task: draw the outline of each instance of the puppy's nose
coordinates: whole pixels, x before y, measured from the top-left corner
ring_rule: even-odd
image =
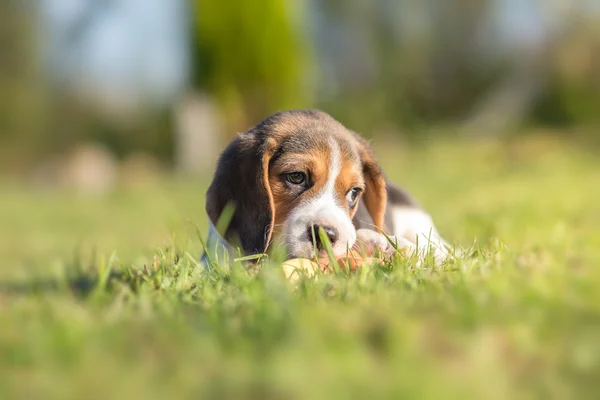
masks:
[[[319,232],[321,228],[327,236],[331,244],[335,244],[338,238],[338,231],[334,227],[323,225],[313,224],[308,227],[307,233],[310,241],[313,241],[313,231],[314,233],[314,243],[319,250],[323,250],[324,246],[320,238]]]

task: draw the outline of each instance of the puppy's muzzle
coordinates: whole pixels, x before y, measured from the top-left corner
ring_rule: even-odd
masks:
[[[324,244],[321,238],[320,231],[323,231],[332,246],[337,242],[339,237],[338,230],[332,226],[316,224],[308,225],[307,232],[308,240],[314,244],[318,250],[324,250]]]

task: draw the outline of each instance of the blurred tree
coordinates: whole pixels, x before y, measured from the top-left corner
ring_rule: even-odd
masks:
[[[313,2],[322,25],[331,25],[344,32],[338,36],[343,43],[345,37],[351,42],[346,51],[332,50],[332,44],[319,45],[322,57],[338,56],[337,65],[333,69],[337,75],[349,75],[341,79],[345,84],[337,86],[329,100],[326,96],[323,107],[333,109],[335,113],[342,114],[358,126],[376,128],[378,124],[391,122],[399,126],[414,125],[444,121],[448,122],[455,121],[465,116],[474,99],[480,95],[500,73],[502,64],[486,62],[481,51],[482,26],[488,17],[492,0],[399,1],[385,0],[371,2],[327,0]]]
[[[579,124],[600,126],[600,114],[598,107],[600,100],[600,15],[596,14],[582,13],[571,17],[570,23],[566,26],[561,34],[552,44],[549,49],[551,60],[549,64],[550,73],[548,78],[544,95],[537,105],[532,116],[534,121],[547,124],[572,125]]]
[[[0,153],[3,166],[21,164],[33,155],[38,145],[37,140],[43,132],[45,113],[45,87],[38,67],[39,63],[34,30],[36,16],[28,2],[22,3],[15,1],[2,1],[0,5],[0,137],[1,142]]]
[[[292,0],[287,1],[271,0],[235,0],[222,2],[194,0],[194,13],[196,32],[194,84],[217,98],[226,116],[227,132],[234,132],[245,128],[275,111],[288,108],[309,106],[311,98],[309,67],[309,52],[302,34],[303,2]]]
[[[580,123],[600,125],[600,116],[596,108],[600,101],[600,17],[590,4],[555,1],[528,4],[495,0],[429,0],[418,2],[407,0],[380,0],[371,2],[328,0],[313,0],[314,16],[320,29],[316,30],[319,38],[323,37],[330,39],[316,41],[322,66],[319,87],[327,88],[322,94],[320,105],[366,133],[391,124],[400,127],[464,122],[469,131],[484,135],[504,133],[525,122],[572,126]]]
[[[170,93],[175,89],[156,90],[158,80],[165,79],[143,67],[152,60],[137,41],[142,35],[153,28],[143,30],[146,22],[156,22],[140,9],[137,18],[131,18],[136,6],[135,2],[100,0],[81,2],[80,6],[56,6],[62,0],[54,0],[41,7],[46,17],[42,20],[49,37],[40,39],[48,53],[45,67],[48,73],[52,99],[50,119],[45,137],[46,151],[60,153],[72,146],[86,142],[101,143],[117,156],[123,158],[135,152],[149,153],[169,162],[173,155],[173,140],[169,124]],[[173,14],[153,29],[164,34],[172,33],[164,27],[182,22],[176,19],[177,14],[163,7],[163,11]],[[165,54],[155,38],[142,37],[149,40],[158,55]],[[123,34],[124,48],[111,37],[115,32]],[[179,43],[171,37],[165,40],[176,48]],[[154,2],[153,8],[159,6],[165,2]],[[171,86],[172,80],[167,77],[168,83],[163,88]],[[179,73],[184,74],[185,68],[180,68]],[[177,62],[166,65],[174,66]]]

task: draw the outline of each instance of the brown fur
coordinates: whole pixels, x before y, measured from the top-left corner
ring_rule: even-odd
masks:
[[[305,154],[295,154],[285,155],[271,166],[269,174],[269,180],[274,199],[275,219],[275,224],[278,225],[283,223],[291,211],[300,203],[307,198],[311,198],[321,191],[326,182],[329,171],[329,167],[327,161],[330,157],[329,151],[311,151]],[[310,176],[313,181],[313,185],[303,193],[299,195],[291,191],[282,175],[286,173],[294,172],[297,171],[310,171]]]
[[[347,131],[351,137],[357,150],[362,163],[362,171],[365,184],[365,190],[361,200],[366,207],[376,228],[385,231],[386,227],[384,222],[387,203],[387,185],[385,177],[381,168],[375,157],[371,148],[367,141],[354,132]]]
[[[361,169],[361,165],[354,160],[343,156],[342,159],[342,166],[336,181],[335,188],[337,198],[341,201],[341,205],[347,210],[351,217],[355,214],[358,203],[362,194],[360,194],[355,206],[351,210],[345,196],[353,188],[357,187],[364,191],[365,187],[365,183]]]

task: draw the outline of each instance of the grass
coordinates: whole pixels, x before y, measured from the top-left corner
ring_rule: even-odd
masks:
[[[172,180],[133,189],[122,189],[102,198],[36,191],[5,183],[0,192],[0,398],[279,398],[386,397],[403,398],[593,398],[600,388],[600,160],[588,151],[552,138],[491,144],[435,143],[412,149],[389,145],[378,151],[388,175],[408,187],[431,213],[444,237],[475,250],[475,255],[437,267],[428,264],[417,270],[403,258],[349,275],[342,272],[300,282],[295,288],[283,280],[278,266],[267,264],[257,273],[229,265],[207,278],[197,264],[202,249],[194,225],[206,232],[203,195],[207,181]]]

